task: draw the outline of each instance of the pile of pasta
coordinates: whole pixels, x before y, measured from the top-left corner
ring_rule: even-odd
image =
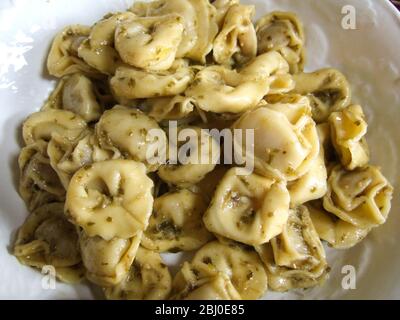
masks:
[[[254,6],[240,4],[238,0],[159,0],[151,2],[137,2],[126,12],[109,14],[91,27],[79,25],[68,26],[55,37],[48,58],[48,72],[59,79],[58,85],[40,111],[29,116],[23,125],[24,147],[19,155],[20,193],[31,213],[17,234],[14,253],[21,263],[33,267],[54,266],[58,279],[68,283],[76,283],[85,279],[103,288],[107,299],[258,299],[268,290],[281,291],[318,286],[328,277],[329,269],[322,240],[338,250],[355,246],[374,228],[384,223],[388,216],[393,189],[378,167],[369,164],[369,153],[366,141],[367,123],[362,108],[352,103],[349,85],[344,75],[335,69],[324,69],[305,74],[305,37],[302,24],[293,13],[271,12],[253,24]],[[147,132],[159,128],[168,142],[167,129],[170,120],[177,121],[179,131],[189,127],[198,133],[203,129],[253,129],[255,137],[254,152],[243,156],[256,165],[253,173],[245,175],[238,174],[239,164],[157,163],[146,157],[150,143]],[[184,263],[173,279],[160,253],[198,250],[191,260]],[[201,153],[221,146],[210,135]],[[241,146],[243,139],[234,139],[234,145]]]

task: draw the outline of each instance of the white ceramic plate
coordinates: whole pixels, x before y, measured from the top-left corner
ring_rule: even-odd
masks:
[[[10,243],[17,229],[25,219],[27,211],[16,190],[18,176],[17,157],[20,147],[20,126],[25,117],[38,110],[55,84],[54,80],[45,74],[44,63],[52,38],[65,25],[74,23],[91,24],[110,11],[124,10],[133,1],[113,0],[1,0],[0,5],[0,160],[0,299],[63,299],[92,298],[97,292],[85,285],[71,286],[58,283],[55,290],[43,290],[42,285],[42,275],[38,272],[23,266],[9,253]],[[397,189],[399,182],[400,126],[400,13],[386,0],[242,0],[243,3],[254,3],[257,9],[257,18],[271,10],[288,10],[296,12],[305,24],[308,54],[307,71],[328,66],[339,68],[350,80],[354,94],[354,101],[363,105],[367,113],[369,124],[369,141],[372,152],[372,162],[381,166],[385,174]],[[390,217],[385,225],[373,231],[364,242],[347,251],[328,250],[328,259],[332,268],[330,278],[323,287],[286,294],[267,293],[265,299],[337,299],[391,299],[400,298],[400,253],[399,249],[400,237],[400,200],[396,192]],[[342,29],[342,7],[350,4],[356,9],[357,19],[356,31]],[[346,290],[342,288],[342,267],[351,264],[356,270],[356,290]],[[176,260],[168,256],[168,261]]]

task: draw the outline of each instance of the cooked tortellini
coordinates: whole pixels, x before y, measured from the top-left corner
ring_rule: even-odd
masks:
[[[242,298],[233,285],[228,275],[222,272],[200,277],[200,272],[189,263],[185,262],[173,281],[171,299],[174,300],[241,300]]]
[[[47,62],[47,67],[50,74],[59,78],[66,75],[78,72],[82,72],[86,74],[96,75],[98,71],[87,64],[78,56],[78,49],[82,42],[90,36],[90,27],[79,25],[71,25],[62,30],[55,38],[51,47]]]
[[[156,98],[148,99],[145,103],[148,115],[156,120],[156,121],[161,122],[171,120],[176,120],[187,119],[191,120],[195,110],[196,102],[192,99],[181,95],[177,95],[172,97],[168,97]]]
[[[181,42],[176,55],[178,58],[182,57],[186,57],[199,62],[204,63],[207,55],[212,49],[212,44],[214,39],[218,32],[218,27],[216,19],[216,8],[210,4],[208,0],[157,0],[159,1],[146,2],[136,1],[130,10],[134,13],[140,16],[160,16],[170,14],[179,14],[184,19],[184,30]]]
[[[124,62],[135,67],[154,71],[167,70],[171,68],[176,57],[177,51],[182,40],[184,28],[184,22],[182,17],[178,13],[157,17],[141,17],[127,20],[120,24],[117,28],[115,35],[115,46]]]
[[[327,171],[325,163],[325,151],[323,146],[326,140],[330,138],[330,137],[326,131],[326,127],[322,125],[317,126],[318,135],[320,143],[320,147],[318,157],[314,161],[309,171],[303,176],[288,185],[291,201],[291,206],[294,207],[305,203],[309,201],[322,198],[327,193]]]
[[[126,99],[137,99],[161,97],[177,95],[183,93],[188,87],[194,76],[194,72],[192,68],[184,66],[167,71],[152,72],[152,73],[131,67],[122,66],[122,67],[117,68],[115,76],[111,79],[110,84],[113,91],[116,96]]]
[[[29,116],[23,124],[22,133],[26,145],[32,144],[40,140],[49,142],[54,134],[60,135],[72,141],[79,137],[87,128],[87,124],[81,117],[74,113],[66,110],[49,109],[49,110],[36,112]]]
[[[241,1],[237,0],[216,0],[212,2],[212,4],[216,9],[216,20],[219,27],[222,28],[224,21],[226,15],[228,11],[233,5],[237,5]]]
[[[95,90],[94,85],[90,79],[83,74],[79,73],[76,73],[72,75],[63,77],[56,88],[52,93],[42,109],[44,111],[51,109],[62,109],[73,112],[78,115],[87,122],[97,121],[100,117],[102,112],[102,107],[99,103]]]
[[[256,25],[257,38],[258,42],[258,52],[259,54],[271,51],[279,51],[289,64],[291,73],[297,73],[303,70],[305,62],[305,37],[302,23],[299,20],[296,15],[288,12],[282,12],[276,11],[268,14],[259,20]]]
[[[393,188],[377,167],[371,165],[351,171],[344,169],[341,165],[337,165],[331,171],[328,180],[328,191],[323,200],[323,205],[326,210],[339,218],[360,228],[368,228],[375,227],[385,222],[391,207],[391,200],[393,192]]]
[[[336,69],[327,68],[316,71],[312,73],[299,73],[294,75],[293,78],[296,84],[293,92],[303,95],[307,95],[310,100],[312,108],[313,118],[317,123],[321,123],[327,121],[330,114],[335,111],[338,111],[349,105],[351,100],[351,93],[349,84],[345,76]]]
[[[57,173],[65,189],[67,189],[73,174],[81,168],[92,163],[108,160],[119,159],[123,156],[121,154],[118,150],[102,149],[96,137],[92,132],[88,131],[85,135],[74,141],[71,141],[59,135],[54,135],[50,141],[47,148],[47,153],[52,167]]]
[[[224,18],[224,23],[220,32],[214,41],[213,50],[213,56],[216,62],[220,64],[232,64],[232,58],[240,62],[246,61],[256,57],[257,51],[257,41],[256,32],[251,20],[255,13],[255,7],[236,4],[229,8]]]
[[[19,229],[14,247],[14,254],[21,263],[32,267],[41,268],[47,265],[53,266],[56,270],[56,274],[61,281],[70,282],[77,282],[84,278],[84,272],[80,266],[81,259],[78,242],[78,235],[73,225],[65,217],[63,212],[64,204],[55,202],[43,205],[30,214],[21,228]]]
[[[153,182],[146,174],[146,169],[143,164],[130,160],[111,160],[98,162],[83,168],[74,174],[68,187],[65,206],[67,214],[72,221],[83,229],[89,237],[98,236],[108,241],[116,237],[123,239],[128,239],[147,228],[153,205],[153,198],[152,194]]]
[[[269,93],[274,82],[278,76],[287,74],[288,70],[288,66],[286,62],[279,53],[273,52],[259,56],[254,59],[239,72],[222,66],[213,66],[207,67],[198,72],[193,82],[186,91],[186,95],[195,99],[202,110],[218,113],[240,113],[253,108],[258,105],[265,95]],[[285,81],[280,81],[282,91],[290,91],[292,88],[292,82],[289,80]]]
[[[203,219],[207,229],[212,232],[230,239],[250,245],[260,245],[269,241],[274,237],[281,233],[288,217],[290,197],[287,189],[285,183],[280,182],[254,174],[246,175],[238,175],[238,168],[232,168],[225,175],[216,190],[213,198],[209,207],[204,215]]]
[[[314,227],[308,209],[304,206],[300,206],[290,211],[289,217],[282,234],[272,239],[270,243],[255,247],[265,265],[268,277],[268,286],[275,291],[286,291],[291,289],[312,287],[322,283],[327,277],[327,265],[324,248]]]
[[[97,47],[92,47],[90,40],[90,37],[82,42],[78,49],[78,55],[88,64],[102,73],[107,75],[111,75],[115,73],[116,68],[121,64],[118,54],[114,48],[106,45]]]
[[[313,224],[320,238],[336,249],[347,249],[353,247],[365,238],[371,230],[370,228],[363,228],[357,227],[352,224],[347,222],[324,210],[321,201],[314,201],[307,204]]]
[[[206,229],[202,221],[202,216],[208,206],[202,196],[185,189],[168,193],[156,198],[154,202],[153,213],[150,219],[149,225],[144,233],[141,245],[148,249],[160,252],[173,251],[188,251],[197,249],[209,241],[213,237]]]
[[[258,255],[253,248],[244,246],[236,243],[222,243],[218,241],[214,241],[207,244],[198,251],[191,262],[192,267],[199,271],[200,276],[218,275],[220,273],[227,275],[242,299],[248,300],[260,298],[267,289],[267,276],[263,264]]]
[[[259,173],[269,175],[289,181],[293,181],[299,178],[308,172],[314,164],[319,152],[320,146],[316,125],[311,116],[311,108],[307,98],[300,96],[289,96],[288,98],[278,103],[270,104],[260,107],[243,115],[233,126],[234,129],[254,129],[254,139],[258,142],[254,146],[254,152],[248,152],[245,156],[248,161],[254,161],[255,168]],[[242,138],[235,140],[236,150],[242,151],[246,149],[243,143],[246,140]]]
[[[345,168],[350,170],[367,165],[369,161],[369,151],[365,136],[367,132],[367,125],[362,108],[358,105],[352,105],[340,111],[332,113],[329,118],[329,122],[331,127],[332,142],[342,164]]]
[[[334,248],[343,249],[357,245],[372,229],[387,221],[394,189],[377,167],[371,164],[366,140],[367,122],[361,107],[353,103],[349,84],[345,76],[336,69],[328,68],[305,74],[305,36],[302,24],[294,13],[276,11],[260,15],[255,6],[235,0],[136,0],[127,11],[109,13],[91,26],[71,25],[60,31],[53,40],[47,60],[47,71],[59,80],[39,111],[30,115],[22,125],[23,146],[18,161],[20,172],[18,191],[31,213],[17,235],[13,251],[21,263],[37,268],[54,267],[59,281],[74,283],[85,279],[102,288],[106,299],[137,300],[161,299],[228,300],[255,299],[262,296],[268,288],[279,291],[314,287],[325,280],[329,270],[321,240]],[[173,261],[181,260],[180,270],[172,281],[167,265],[176,270]],[[253,24],[253,16],[264,16]],[[181,261],[190,255],[191,261]]]
[[[133,237],[125,239],[117,237],[106,240],[98,236],[89,237],[82,229],[79,234],[79,244],[82,260],[86,270],[86,277],[92,282],[103,287],[112,287],[118,284],[127,277],[138,250],[142,235],[142,232],[137,232]]]
[[[89,65],[104,74],[109,75],[113,75],[117,67],[122,64],[120,56],[114,47],[115,42],[114,35],[118,26],[126,21],[135,17],[135,15],[129,12],[125,12],[123,13],[119,13],[106,16],[105,18],[98,22],[92,27],[88,38],[81,43],[78,49],[78,55]]]
[[[119,283],[116,286],[105,288],[104,292],[107,299],[116,300],[164,300],[168,298],[171,288],[171,276],[167,267],[163,262],[160,255],[149,250],[139,247],[134,261],[127,276]]]
[[[156,121],[140,111],[136,109],[132,109],[121,106],[115,106],[114,108],[103,113],[95,128],[96,136],[102,149],[117,150],[126,158],[145,163],[149,171],[153,171],[157,170],[160,164],[157,160],[157,152],[164,153],[167,146],[167,139],[166,135],[159,126]],[[157,137],[151,134],[152,130],[157,132]]]
[[[62,98],[63,104],[63,109],[73,112],[77,114],[83,118],[86,122],[90,122],[98,120],[100,118],[102,110],[100,105],[96,100],[95,91],[94,93],[93,85],[89,79],[83,75],[75,74],[66,80],[64,88]]]
[[[181,187],[187,187],[195,184],[199,182],[210,172],[214,170],[219,159],[220,153],[220,147],[212,135],[205,131],[203,131],[198,127],[187,127],[181,129],[178,134],[178,139],[181,141],[178,155],[177,164],[171,164],[162,165],[159,169],[158,174],[161,179],[166,182]],[[173,159],[169,159],[170,163]]]
[[[47,143],[42,140],[38,140],[38,141],[23,148],[19,156],[18,161],[20,171],[19,192],[21,196],[28,206],[29,210],[33,210],[45,204],[53,202],[60,202],[65,200],[65,190],[57,174],[51,166],[50,161],[47,155]]]

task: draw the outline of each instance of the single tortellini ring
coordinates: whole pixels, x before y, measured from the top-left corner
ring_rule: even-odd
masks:
[[[123,63],[117,51],[114,47],[114,35],[118,26],[125,21],[136,17],[132,12],[127,12],[109,15],[107,16],[95,24],[91,29],[89,37],[82,42],[78,49],[78,55],[89,65],[104,74],[109,75],[113,75],[117,67]]]
[[[134,3],[130,10],[140,16],[144,16],[148,17],[172,14],[179,14],[184,20],[184,31],[182,40],[177,52],[177,58],[186,57],[204,64],[206,56],[211,52],[213,41],[218,32],[218,27],[216,19],[216,8],[210,4],[208,0],[158,0],[160,1],[144,2],[139,1]]]
[[[229,8],[224,19],[224,23],[218,35],[214,41],[213,48],[213,56],[215,61],[220,64],[233,64],[232,58],[242,63],[247,61],[255,57],[257,53],[257,38],[255,29],[252,23],[252,18],[255,13],[255,7],[236,4]]]
[[[170,69],[176,57],[177,51],[181,42],[184,29],[184,22],[182,17],[177,14],[170,14],[159,17],[150,17],[136,18],[125,21],[117,27],[115,35],[115,46],[123,61],[132,66],[152,71],[160,71]]]
[[[369,161],[369,150],[365,136],[367,132],[367,123],[361,106],[357,105],[352,105],[340,111],[332,113],[329,118],[329,122],[331,126],[332,143],[340,159],[341,164],[347,169],[350,170],[367,165]]]
[[[189,263],[185,262],[173,281],[172,289],[171,300],[243,300],[233,285],[228,275],[222,272],[207,276],[200,276],[200,271]]]
[[[167,266],[163,262],[159,254],[141,247],[139,247],[134,261],[127,276],[119,283],[113,287],[104,288],[104,293],[107,299],[114,300],[164,300],[168,298],[171,288],[172,279]]]
[[[328,178],[328,191],[323,200],[323,205],[326,210],[339,218],[360,228],[371,228],[383,224],[386,220],[391,207],[391,201],[393,193],[393,188],[377,167],[370,165],[350,171],[344,169],[341,165],[337,165],[332,169]]]
[[[207,112],[226,113],[240,113],[252,108],[269,92],[269,84],[268,79],[262,79],[261,81],[245,80],[240,74],[235,71],[222,66],[211,66],[202,70],[196,75],[195,79],[185,93],[189,97],[195,99],[201,109]]]
[[[314,201],[307,204],[306,205],[309,211],[314,226],[320,238],[325,241],[331,246],[336,249],[348,249],[356,245],[366,237],[371,230],[370,228],[363,228],[357,227],[347,222],[324,210],[321,201]]]
[[[59,135],[54,135],[48,145],[47,152],[52,167],[57,173],[65,189],[67,189],[73,174],[81,168],[95,162],[118,159],[122,158],[121,153],[117,150],[109,150],[101,148],[94,134],[89,131],[84,134],[82,138],[78,138],[77,140],[72,142]]]
[[[78,72],[82,72],[89,75],[98,76],[98,71],[87,64],[78,56],[78,49],[82,42],[86,40],[90,33],[90,27],[79,25],[72,25],[65,28],[59,33],[58,33],[53,42],[47,60],[47,68],[50,74],[59,78],[69,74],[72,74]]]
[[[99,142],[100,146],[104,149],[118,150],[125,158],[134,160],[145,164],[149,172],[157,171],[162,162],[161,157],[166,154],[167,143],[167,139],[166,135],[155,120],[151,118],[139,110],[116,105],[114,108],[103,113],[102,117],[96,125],[95,130],[96,136]]]
[[[65,190],[57,174],[51,166],[49,158],[47,156],[47,143],[39,139],[37,142],[26,147],[21,150],[18,160],[19,170],[20,168],[19,192],[30,210],[33,210],[45,204],[53,202],[61,202],[65,200]]]
[[[90,122],[97,120],[102,111],[110,107],[115,104],[114,98],[113,98],[108,86],[108,80],[102,79],[88,78],[82,73],[75,73],[77,74],[64,76],[59,81],[56,87],[52,92],[41,109],[41,111],[45,111],[49,109],[64,109],[76,113],[82,117],[85,121]],[[69,89],[64,95],[64,89],[68,79],[69,81]],[[74,105],[76,102],[77,106]]]
[[[233,130],[241,129],[244,135],[246,129],[254,129],[254,137],[255,143],[253,152],[249,151],[244,155],[245,161],[254,163],[255,168],[258,173],[291,182],[298,179],[309,171],[319,154],[320,146],[316,125],[311,116],[311,109],[307,97],[295,96],[291,96],[279,103],[266,105],[245,113],[233,126]],[[246,149],[243,143],[247,140],[242,137],[234,139],[234,149],[236,153]]]
[[[195,8],[191,3],[190,0],[160,0],[156,1],[146,2],[140,1],[136,1],[130,9],[132,12],[141,17],[149,17],[166,15],[171,14],[178,14],[184,18],[184,30],[181,43],[177,51],[177,57],[183,57],[189,53],[194,47],[198,38],[196,25],[197,23],[197,14]]]
[[[268,242],[274,237],[281,233],[288,217],[290,197],[287,189],[285,183],[272,180],[255,174],[243,175],[238,175],[238,168],[233,168],[228,171],[219,184],[209,207],[204,215],[203,220],[207,229],[216,234],[243,243],[250,245],[259,245]]]
[[[144,233],[141,245],[148,249],[160,252],[165,252],[188,251],[198,249],[214,237],[206,230],[202,220],[203,214],[207,208],[207,204],[201,195],[197,194],[185,189],[174,191],[170,192],[155,199],[154,203],[153,212],[148,227]]]
[[[297,269],[303,268],[308,270],[312,270],[316,267],[320,267],[321,264],[326,265],[324,248],[314,227],[307,207],[303,206],[299,206],[290,210],[289,217],[282,233],[270,241],[274,252],[274,261],[280,266]]]
[[[171,158],[167,160],[168,164],[162,165],[159,169],[158,174],[161,179],[166,182],[183,188],[191,186],[201,181],[209,172],[213,171],[219,161],[220,153],[220,146],[210,133],[197,127],[191,127],[180,128],[178,135],[178,146],[170,145],[169,154],[174,153],[171,149],[175,146],[177,155],[176,164],[171,163]]]
[[[330,139],[329,133],[325,130],[328,129],[325,125],[318,125],[317,128],[320,145],[319,153],[308,172],[297,180],[288,184],[288,188],[291,200],[291,207],[295,207],[310,201],[322,198],[327,193],[327,171],[325,163],[325,151],[323,147],[325,140]]]
[[[14,254],[18,259],[23,264],[37,268],[41,268],[47,265],[51,265],[56,268],[57,276],[59,271],[61,279],[65,278],[66,282],[76,282],[72,278],[79,281],[84,277],[84,273],[80,267],[81,260],[78,243],[78,235],[73,225],[67,221],[64,215],[64,203],[52,203],[41,206],[30,214],[18,232],[16,241],[14,247]],[[68,269],[71,274],[68,281],[66,275]]]
[[[94,89],[93,83],[88,78],[81,74],[74,74],[65,81],[65,84],[63,89],[62,100],[63,109],[70,111],[79,115],[83,119],[87,122],[97,121],[100,117],[102,112],[102,109],[97,100]]]
[[[253,248],[244,246],[234,243],[225,244],[218,241],[213,241],[202,247],[195,255],[191,262],[193,267],[200,271],[200,275],[205,276],[216,275],[222,273],[228,276],[242,299],[247,300],[254,300],[259,298],[266,292],[268,283],[266,273],[263,264],[258,255]]]
[[[39,140],[50,141],[53,134],[58,134],[72,141],[81,135],[87,128],[86,122],[78,115],[70,111],[53,109],[48,109],[50,110],[36,112],[29,116],[24,122],[22,130],[23,138],[26,145],[33,144]]]
[[[141,239],[142,232],[138,232],[135,236],[125,239],[115,237],[109,240],[105,240],[98,236],[90,237],[82,230],[80,230],[79,237],[79,244],[82,257],[82,260],[86,270],[86,276],[91,282],[103,287],[112,287],[118,284],[127,277],[137,253]]]
[[[246,66],[239,72],[227,68],[222,66],[213,66],[207,67],[198,72],[193,82],[185,92],[186,96],[194,98],[198,104],[199,108],[207,112],[224,113],[241,113],[257,106],[263,98],[270,90],[270,85],[275,79],[274,74],[284,74],[288,66],[285,60],[277,53],[274,52],[257,57]]]
[[[341,110],[350,104],[351,100],[351,93],[350,86],[346,78],[342,73],[335,69],[328,68],[309,73],[300,73],[293,75],[293,79],[295,82],[295,87],[292,93],[297,93],[303,95],[307,95],[310,101],[312,107],[313,119],[318,123],[322,123],[327,121],[331,113],[337,111]]]
[[[162,72],[147,72],[131,67],[127,67],[123,66],[118,68],[114,77],[111,78],[110,83],[113,92],[116,97],[127,99],[140,99],[161,97],[178,95],[184,92],[192,81],[194,77],[194,72],[193,68],[187,67],[183,67]]]
[[[256,29],[258,42],[258,54],[273,51],[278,51],[289,63],[291,73],[297,73],[303,70],[305,62],[305,37],[302,23],[300,21],[296,15],[292,13],[275,11],[270,13],[259,20],[256,25]]]
[[[153,199],[152,195],[153,181],[146,174],[146,169],[143,164],[130,160],[111,160],[95,163],[78,171],[72,178],[67,191],[66,204],[66,212],[70,219],[84,230],[89,237],[99,236],[108,241],[116,237],[128,239],[147,228],[153,205]]]
[[[313,287],[322,283],[326,280],[328,271],[328,266],[326,261],[324,248],[314,227],[307,208],[302,205],[290,211],[289,218],[283,232],[269,243],[255,247],[265,265],[268,277],[268,285],[272,290],[282,292],[298,288],[308,288]]]

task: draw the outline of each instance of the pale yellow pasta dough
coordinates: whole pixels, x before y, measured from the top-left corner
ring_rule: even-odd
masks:
[[[49,141],[54,134],[58,134],[72,141],[81,135],[87,128],[87,124],[81,117],[74,113],[66,110],[49,109],[47,110],[34,113],[27,118],[23,124],[22,132],[25,144],[28,145],[32,144],[39,140]]]
[[[339,157],[342,164],[346,169],[353,170],[358,167],[362,167],[368,164],[369,160],[369,150],[365,136],[367,132],[367,123],[361,106],[357,105],[352,105],[342,110],[332,113],[329,118],[329,122],[331,127],[331,137],[333,145]]]
[[[214,237],[206,230],[202,220],[202,217],[207,207],[207,204],[202,196],[185,189],[174,192],[170,192],[155,199],[154,203],[153,212],[148,227],[144,233],[141,245],[148,249],[160,252],[173,251],[171,252],[182,251],[188,251],[198,249]]]
[[[226,244],[217,241],[209,243],[200,249],[193,258],[191,263],[192,267],[198,270],[206,276],[222,273],[228,276],[242,299],[246,300],[257,299],[263,295],[267,289],[267,276],[263,264],[258,255],[253,248],[244,246],[233,242]]]
[[[167,138],[165,133],[161,129],[156,121],[137,109],[132,109],[121,106],[115,106],[115,107],[103,113],[95,128],[95,133],[100,145],[103,149],[110,150],[121,153],[124,158],[131,159],[145,164],[148,171],[156,171],[161,164],[157,157],[157,150],[152,151],[156,146],[160,154],[165,153],[167,146]],[[151,132],[156,132],[158,136],[153,136]]]
[[[275,181],[255,174],[245,175],[238,175],[238,168],[232,168],[225,175],[216,190],[210,205],[203,218],[206,227],[209,231],[233,240],[250,245],[259,245],[267,242],[277,235],[281,233],[288,217],[290,197],[287,189],[285,183]]]
[[[216,62],[220,64],[233,64],[232,58],[242,63],[255,57],[257,53],[257,41],[256,32],[251,20],[255,13],[255,7],[236,4],[229,8],[224,18],[224,23],[219,33],[214,41],[213,52],[213,56]]]
[[[153,182],[146,174],[146,169],[143,164],[130,160],[110,160],[108,161],[98,162],[83,168],[74,174],[68,187],[66,201],[66,212],[70,219],[84,230],[87,235],[91,237],[98,236],[108,241],[116,237],[127,240],[147,228],[153,204],[152,190]]]
[[[135,258],[138,250],[142,234],[142,232],[138,232],[135,236],[125,239],[115,237],[109,240],[105,240],[97,236],[89,237],[82,229],[79,234],[79,242],[82,260],[86,270],[86,277],[92,282],[103,287],[111,287],[120,283],[128,274]]]
[[[16,241],[14,247],[14,254],[21,263],[39,269],[47,265],[51,265],[55,268],[57,277],[59,272],[61,280],[67,282],[76,282],[83,279],[84,273],[80,266],[81,260],[78,243],[78,235],[73,225],[69,223],[63,213],[64,203],[52,203],[41,206],[30,214],[18,232]],[[69,277],[66,276],[69,272]]]
[[[258,53],[260,54],[265,52],[276,51],[280,52],[290,65],[290,73],[297,73],[303,70],[305,62],[305,37],[302,23],[294,13],[275,11],[268,14],[259,20],[256,25],[256,29],[258,42]]]
[[[170,69],[176,57],[177,51],[181,42],[184,29],[184,22],[182,17],[176,13],[163,16],[155,17],[139,17],[125,21],[117,27],[115,35],[115,46],[123,61],[130,65],[147,70],[157,71]]]
[[[66,75],[78,72],[83,72],[83,73],[96,76],[99,72],[84,62],[78,55],[78,49],[82,42],[87,39],[90,33],[90,27],[79,25],[73,25],[65,27],[61,32],[59,32],[56,36],[52,44],[47,61],[47,68],[50,74],[59,78]]]
[[[378,167],[370,165],[351,171],[344,169],[341,165],[337,165],[332,169],[328,178],[328,191],[323,200],[324,208],[341,219],[358,227],[363,228],[369,228],[377,226],[385,222],[391,207],[391,200],[393,192],[393,188],[383,175]]]
[[[303,206],[299,206],[291,211],[286,225],[281,235],[278,236],[269,243],[256,247],[256,249],[265,265],[268,277],[268,285],[272,290],[281,292],[299,288],[307,288],[315,286],[324,282],[327,277],[328,268],[325,256],[325,251],[320,241],[319,236],[313,225],[308,209]]]
[[[163,262],[159,254],[143,248],[139,247],[132,265],[127,276],[119,283],[113,287],[105,288],[104,292],[107,299],[116,300],[163,300],[167,299],[171,289],[171,276],[167,267]]]
[[[247,152],[245,158],[249,161],[253,161],[257,172],[261,174],[273,176],[288,181],[293,181],[299,178],[308,172],[318,156],[320,145],[318,137],[316,125],[311,116],[311,108],[307,98],[300,96],[291,96],[277,103],[271,104],[260,107],[243,115],[233,126],[233,129],[254,129],[254,138],[257,142],[254,146],[254,152]],[[235,143],[235,150],[246,150],[245,139],[236,138]]]

